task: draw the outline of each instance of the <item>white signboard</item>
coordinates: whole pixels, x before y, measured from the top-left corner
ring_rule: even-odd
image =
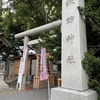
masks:
[[[17,86],[16,89],[17,87],[20,91],[21,88],[23,75],[25,74],[25,64],[27,52],[27,49],[23,50],[23,57],[21,57],[19,70],[18,77]]]

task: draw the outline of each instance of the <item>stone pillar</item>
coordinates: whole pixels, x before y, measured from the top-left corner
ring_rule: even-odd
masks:
[[[10,88],[9,87],[4,81],[4,77],[5,73],[4,74],[5,70],[5,63],[3,61],[0,65],[0,91],[4,89]]]
[[[10,87],[4,82],[4,73],[0,73],[0,91],[6,89]]]
[[[87,86],[88,81],[88,77],[83,68],[82,65],[81,61],[83,60],[84,56],[84,52],[88,51],[87,50],[86,39],[85,19],[85,18],[79,14],[78,8],[76,7],[80,6],[84,6],[84,0],[62,0],[62,72],[61,76],[62,82],[61,88],[55,88],[51,90],[51,100],[97,100],[97,96],[96,92],[90,89],[88,89],[88,84]]]

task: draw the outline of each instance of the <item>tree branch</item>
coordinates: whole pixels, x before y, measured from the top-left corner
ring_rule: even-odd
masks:
[[[100,29],[93,21],[89,16],[89,21],[96,26],[99,31]]]

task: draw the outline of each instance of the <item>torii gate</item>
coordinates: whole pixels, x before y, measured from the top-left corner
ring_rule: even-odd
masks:
[[[15,35],[15,38],[24,38],[24,49],[28,48],[28,45],[33,44],[37,44],[38,42],[38,38],[37,40],[33,40],[29,41],[29,36],[34,36],[32,35],[41,34],[39,33],[49,31],[61,26],[62,21],[60,20],[53,22],[39,27],[26,31]],[[24,88],[25,86],[26,80],[26,71],[25,73],[22,78],[22,81],[21,88]],[[25,61],[25,72],[27,67],[27,62],[26,63]],[[27,54],[26,58],[26,62],[28,57],[28,56]]]
[[[61,20],[45,25],[42,26],[22,33],[15,35],[15,38],[23,38],[24,36],[24,48],[27,48],[28,43],[29,39],[28,36],[38,34],[41,32],[45,32],[60,26],[62,25],[61,32],[62,30],[62,60],[61,65],[62,69],[61,76],[62,82],[61,87],[51,89],[51,100],[97,100],[97,93],[94,91],[88,88],[88,84],[87,86],[88,80],[88,76],[84,70],[81,62],[84,57],[84,52],[88,51],[87,50],[86,37],[85,20],[83,16],[81,16],[79,12],[77,7],[80,6],[84,7],[84,0],[62,0],[62,22]],[[23,86],[25,86],[25,79],[26,77],[24,75],[23,80]]]

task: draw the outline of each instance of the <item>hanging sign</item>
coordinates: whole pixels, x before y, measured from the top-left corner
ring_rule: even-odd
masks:
[[[41,81],[44,80],[48,79],[47,69],[46,64],[46,48],[42,47],[41,48],[41,55],[40,68],[40,79]]]
[[[17,87],[20,91],[21,88],[23,75],[25,74],[25,64],[27,53],[27,49],[26,49],[24,50],[23,51],[23,57],[21,57],[20,62],[19,70],[17,83],[16,89]]]

